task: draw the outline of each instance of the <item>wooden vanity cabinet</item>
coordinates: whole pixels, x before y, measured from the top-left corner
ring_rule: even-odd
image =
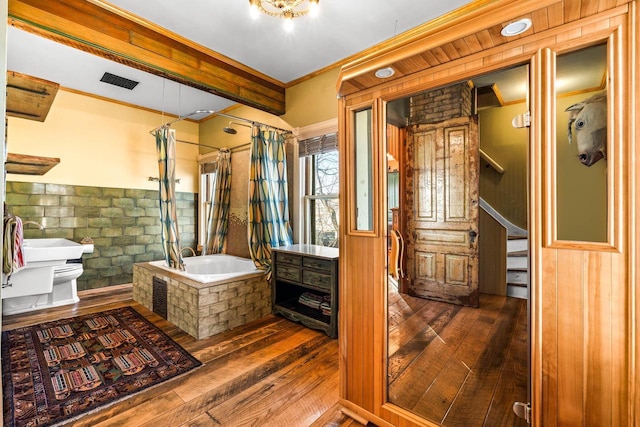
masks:
[[[290,320],[299,322],[310,328],[321,330],[332,338],[337,338],[338,300],[338,249],[314,245],[297,244],[272,249],[272,312]],[[325,303],[325,309],[330,306],[330,314],[323,314],[321,308],[310,307],[301,302],[301,296],[316,299]]]

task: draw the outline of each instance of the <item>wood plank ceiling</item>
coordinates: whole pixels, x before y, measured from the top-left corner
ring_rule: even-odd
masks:
[[[9,25],[28,31],[58,42],[204,91],[278,115],[285,114],[285,91],[284,84],[257,71],[168,31],[114,8],[100,0],[8,0]]]
[[[393,51],[403,47],[391,45],[374,59],[365,56],[362,61],[357,60],[343,68],[339,92],[343,97],[368,88],[397,81],[416,72],[428,70],[458,59],[480,54],[484,50],[504,45],[509,41],[528,37],[560,26],[567,23],[591,16],[627,3],[627,0],[609,0],[589,1],[571,0],[550,2],[542,0],[538,3],[543,7],[517,17],[531,19],[533,26],[523,34],[507,38],[501,35],[502,28],[515,19],[510,19],[474,32],[471,21],[452,23],[452,27],[456,25],[463,28],[452,28],[452,33],[463,34],[456,39],[434,46],[423,33],[418,35],[423,40],[403,42],[404,46],[414,44],[413,54],[403,57]],[[382,80],[375,76],[375,71],[384,66],[390,66],[396,71],[392,77]],[[531,10],[523,5],[522,10]],[[500,11],[496,11],[496,16],[500,17]],[[386,57],[390,62],[383,63]]]

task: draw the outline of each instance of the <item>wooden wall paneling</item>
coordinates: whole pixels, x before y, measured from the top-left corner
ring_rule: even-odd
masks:
[[[584,425],[583,387],[584,365],[584,343],[585,311],[582,287],[584,283],[583,266],[583,251],[557,250],[556,264],[553,268],[553,273],[557,279],[557,292],[556,296],[558,304],[556,317],[557,337],[557,367],[558,389],[557,393],[559,397],[557,421],[559,425]],[[553,322],[553,318],[549,318],[549,322]]]
[[[636,81],[636,70],[640,65],[637,57],[638,15],[635,2],[621,2],[621,7],[574,21],[529,37],[448,63],[361,91],[348,97],[351,103],[382,96],[387,100],[396,99],[419,91],[460,80],[506,66],[531,61],[531,143],[529,149],[531,312],[532,341],[531,346],[533,426],[549,426],[569,424],[631,426],[637,424],[640,392],[637,376],[640,353],[637,343],[637,332],[640,322],[636,315],[640,309],[637,294],[640,278],[636,264],[640,264],[640,259],[635,249],[635,241],[640,241],[640,234],[635,224],[635,213],[640,206],[634,191],[640,187],[640,171],[627,169],[640,152],[634,141],[640,140],[640,132],[633,118],[640,107],[640,90]],[[610,36],[625,38],[627,44],[614,41],[616,48],[633,66],[621,62],[612,77],[620,84],[625,95],[614,108],[623,112],[617,119],[616,139],[627,144],[614,149],[615,179],[620,179],[612,214],[620,216],[619,241],[614,250],[580,243],[561,248],[549,246],[549,231],[554,220],[555,196],[550,186],[554,181],[553,171],[554,117],[555,95],[553,83],[555,52],[570,51]],[[433,425],[392,404],[378,401],[383,392],[378,390],[372,401],[344,402],[380,425],[416,426]],[[363,270],[366,274],[351,273],[354,298],[379,304],[383,297],[368,299],[363,293],[373,289],[361,285],[377,275],[369,270]],[[350,333],[358,334],[366,321],[386,322],[384,318],[375,319],[359,311],[351,320]],[[547,8],[549,27],[563,17],[565,3],[560,2],[561,7]],[[368,368],[383,369],[384,360],[374,361],[362,351],[351,351],[364,359]],[[368,352],[383,355],[384,337],[374,337]],[[582,16],[593,13],[593,8],[586,1],[574,12]],[[360,369],[358,386],[381,387],[385,385],[368,383]],[[383,292],[382,288],[375,284],[373,292]],[[611,2],[600,2],[598,11]],[[355,79],[354,87],[365,87]],[[345,385],[348,392],[355,383]],[[374,334],[383,327],[373,327]]]
[[[590,252],[585,254],[585,266],[583,286],[583,303],[586,308],[585,318],[586,328],[584,335],[586,342],[584,347],[585,353],[585,395],[584,404],[586,425],[593,425],[605,419],[613,419],[613,396],[617,395],[620,391],[613,381],[612,375],[616,369],[601,369],[601,367],[609,365],[614,361],[614,338],[618,339],[612,327],[615,323],[615,313],[618,307],[613,307],[613,302],[618,300],[612,293],[617,291],[612,288],[613,257],[612,253],[600,253]],[[589,286],[595,282],[601,286]],[[621,385],[627,381],[621,380]]]
[[[387,318],[388,297],[387,288],[389,271],[387,249],[388,224],[386,196],[388,192],[387,183],[387,177],[386,135],[386,104],[377,96],[374,113],[373,127],[375,131],[375,136],[372,142],[377,148],[372,162],[373,168],[380,171],[374,182],[375,193],[379,196],[379,209],[378,224],[374,225],[378,232],[378,236],[373,240],[374,250],[374,265],[381,266],[384,275],[376,274],[376,269],[372,274],[374,278],[372,282],[371,303],[370,310],[373,315],[371,319],[369,343],[373,351],[373,357],[370,362],[375,365],[377,361],[386,360],[387,350],[387,341],[388,337],[386,324],[374,320],[381,318]],[[385,385],[371,388],[370,398],[374,407],[379,406],[387,400],[387,369],[385,365],[372,369],[374,384]]]
[[[435,47],[439,47],[447,43],[475,32],[476,28],[483,29],[498,22],[508,21],[514,14],[512,2],[507,1],[489,2],[480,1],[455,11],[445,16],[428,23],[383,45],[377,46],[375,51],[363,53],[361,57],[346,65],[342,69],[338,81],[350,80],[367,73],[401,60],[414,54],[419,54]],[[522,11],[532,10],[554,3],[558,0],[521,0],[518,7]],[[447,31],[440,31],[446,26]],[[347,94],[339,90],[342,95]]]
[[[346,292],[349,288],[348,274],[350,270],[345,267],[346,257],[344,254],[348,253],[349,245],[348,239],[342,236],[346,236],[345,227],[345,221],[340,221],[339,226],[339,233],[341,239],[339,247],[340,256],[339,269],[339,294],[340,314],[338,318],[339,331],[338,336],[339,341],[340,399],[346,399],[348,390],[347,385],[351,375],[351,371],[349,364],[348,354],[350,350],[350,343],[346,338],[353,336],[352,325],[352,312],[342,308],[349,304],[349,297]],[[346,104],[344,98],[339,98],[338,101],[338,148],[340,161],[339,164],[339,180],[344,183],[347,178],[346,171],[346,166],[348,157],[346,131],[347,133],[346,116]],[[347,198],[340,196],[339,213],[341,218],[346,218],[348,214],[346,203],[341,201]],[[346,185],[342,184],[340,192],[342,193]]]
[[[556,320],[559,307],[557,294],[559,285],[554,275],[557,264],[557,250],[541,250],[541,277],[545,277],[545,286],[538,286],[540,294],[539,306],[534,309],[539,313],[538,325],[540,329],[539,334],[534,341],[537,347],[532,351],[537,352],[538,364],[531,369],[536,376],[532,378],[533,384],[533,390],[539,394],[538,399],[532,399],[533,422],[534,426],[553,426],[558,425],[559,398],[558,393],[558,333]],[[537,281],[531,285],[535,286],[541,282]],[[546,323],[542,319],[547,319]]]
[[[558,359],[558,345],[559,327],[557,323],[558,313],[561,308],[559,293],[560,281],[556,275],[558,260],[557,250],[544,248],[544,237],[550,226],[551,216],[549,211],[555,204],[555,190],[549,195],[549,181],[554,182],[552,173],[555,160],[555,153],[551,148],[555,137],[554,128],[555,118],[554,53],[548,48],[543,48],[536,57],[538,67],[533,78],[537,90],[532,96],[537,102],[532,114],[536,118],[531,129],[535,126],[538,139],[532,140],[530,146],[534,146],[541,151],[537,156],[538,162],[530,167],[533,180],[534,168],[538,173],[538,182],[532,183],[538,192],[535,203],[538,209],[535,236],[530,235],[535,241],[536,246],[531,248],[531,259],[541,255],[541,264],[540,273],[531,284],[540,298],[532,302],[535,314],[541,314],[535,321],[535,327],[540,335],[538,340],[532,336],[534,359],[539,358],[540,365],[531,368],[540,369],[540,377],[534,377],[533,381],[540,380],[537,389],[539,399],[537,403],[532,402],[534,424],[538,426],[558,425],[558,415],[560,404],[558,371],[560,363]]]
[[[629,373],[628,382],[631,395],[630,401],[632,408],[640,408],[640,349],[638,342],[638,337],[640,333],[640,253],[637,242],[640,242],[640,226],[638,225],[637,212],[640,212],[640,197],[636,194],[640,189],[640,169],[633,166],[627,194],[630,206],[629,215],[629,234],[630,248],[628,261],[631,267],[629,276],[630,282],[628,295],[631,301],[629,316],[631,327],[630,341],[628,353],[632,362]],[[640,71],[640,55],[638,51],[640,47],[639,33],[640,19],[640,9],[635,2],[630,5],[628,38],[629,80],[629,91],[631,97],[627,98],[630,117],[637,117],[640,112],[640,85],[638,81]],[[629,124],[630,135],[635,144],[630,144],[627,151],[630,164],[635,165],[640,157],[640,127],[634,119]],[[640,414],[638,409],[632,410],[627,414],[632,425],[640,424]],[[624,411],[624,407],[620,406],[615,409],[619,412]]]
[[[507,296],[506,268],[506,255],[507,233],[505,228],[483,209],[479,209],[479,234],[478,238],[479,252],[479,287],[480,293]]]
[[[530,142],[528,146],[529,158],[529,222],[528,226],[529,236],[529,280],[530,310],[529,327],[531,332],[530,345],[531,394],[530,399],[532,415],[532,426],[540,427],[544,412],[547,408],[543,403],[542,389],[545,379],[542,373],[544,368],[543,360],[547,363],[542,353],[542,324],[541,320],[544,316],[541,302],[545,296],[542,292],[553,287],[551,282],[544,288],[534,285],[539,283],[544,268],[541,237],[542,221],[542,145],[533,141],[542,141],[542,127],[543,95],[544,91],[542,86],[543,60],[542,53],[532,56],[530,68],[530,105],[531,115]],[[552,306],[556,298],[552,297],[546,307]]]
[[[522,41],[522,51],[513,51],[513,39],[508,42],[499,33],[502,24],[493,24],[487,29],[476,31],[475,36],[482,40],[485,49],[498,48],[492,56],[484,61],[485,66],[496,64],[519,55],[532,54],[541,47],[559,43],[563,40],[578,39],[593,32],[599,28],[611,27],[617,25],[611,18],[619,17],[627,11],[627,5],[605,11],[596,16],[592,14],[571,24],[560,27],[564,22],[564,17],[561,2],[549,5],[538,5],[539,11],[546,7],[550,29],[541,33],[535,32],[529,35],[526,33],[519,39],[515,37],[515,41]],[[452,65],[447,63],[448,57],[443,46],[454,41],[450,40],[427,50],[410,56],[419,56],[426,58],[430,56],[437,60],[433,67],[444,63],[447,68]],[[353,84],[357,83],[359,87],[372,87],[380,82],[374,75],[374,69],[363,72],[348,80]],[[412,77],[431,72],[437,72],[428,69],[414,68],[412,74],[408,74],[409,70],[407,58],[401,58],[396,61],[403,64],[403,71]],[[407,76],[399,74],[388,80],[387,85],[403,80]],[[339,85],[339,92],[344,95],[354,93]],[[485,51],[471,54],[470,58],[476,55],[486,56]],[[439,39],[435,36],[429,40]],[[510,64],[502,63],[503,67]],[[560,10],[556,6],[560,4]],[[463,39],[469,35],[460,37]],[[451,33],[447,31],[447,36]],[[528,58],[519,61],[527,60]]]

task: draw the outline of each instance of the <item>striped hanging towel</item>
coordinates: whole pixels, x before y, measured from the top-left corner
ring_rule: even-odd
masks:
[[[23,226],[22,221],[18,216],[8,215],[4,219],[4,231],[3,254],[3,272],[8,275],[14,274],[25,266],[23,247]]]

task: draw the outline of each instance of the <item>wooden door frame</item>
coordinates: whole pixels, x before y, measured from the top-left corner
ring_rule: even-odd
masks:
[[[636,81],[640,60],[637,55],[640,16],[636,1],[618,7],[567,23],[551,31],[486,50],[481,53],[442,64],[388,83],[361,90],[340,99],[339,119],[341,123],[341,159],[349,149],[343,112],[355,103],[374,100],[382,103],[380,110],[384,111],[385,103],[421,91],[445,85],[502,68],[528,63],[538,72],[532,78],[531,110],[538,113],[530,132],[529,181],[530,199],[529,204],[533,275],[531,282],[536,293],[531,296],[532,316],[530,328],[532,333],[532,383],[533,425],[555,425],[563,422],[561,409],[552,403],[553,398],[563,400],[562,389],[567,382],[566,376],[558,377],[557,365],[558,350],[549,339],[548,335],[557,315],[543,306],[543,275],[553,274],[543,259],[544,231],[540,227],[549,221],[543,204],[550,202],[540,183],[549,176],[543,166],[544,149],[539,144],[553,137],[550,131],[552,104],[556,101],[547,95],[550,89],[540,76],[551,71],[546,64],[539,64],[533,59],[540,50],[552,46],[559,51],[574,50],[599,40],[605,40],[618,30],[621,44],[616,47],[626,63],[615,78],[626,81],[625,99],[617,99],[624,130],[617,161],[620,186],[614,214],[620,215],[620,239],[612,256],[618,256],[609,274],[620,285],[612,299],[619,307],[619,313],[613,313],[614,323],[622,328],[608,338],[615,341],[621,352],[611,361],[602,360],[594,362],[592,367],[602,366],[614,370],[614,377],[623,383],[611,402],[611,419],[620,425],[633,425],[638,421],[640,404],[640,381],[635,379],[639,371],[640,350],[637,333],[640,328],[640,299],[636,296],[640,282],[640,256],[635,249],[640,233],[635,226],[635,212],[640,212],[640,202],[634,192],[640,186],[640,171],[628,167],[632,160],[640,157],[640,127],[633,122],[640,109],[640,86]],[[348,409],[381,426],[431,426],[435,425],[387,401],[385,359],[387,343],[386,306],[386,287],[381,261],[385,255],[384,235],[357,241],[342,233],[340,281],[341,285],[340,355],[341,367],[341,403]],[[600,386],[609,391],[610,378],[600,378],[594,382],[580,376],[579,380],[584,388],[584,403],[594,398]],[[368,265],[369,271],[349,269],[349,261],[356,257],[355,251],[367,251],[374,262]],[[353,206],[341,189],[341,214],[344,218]],[[342,177],[349,177],[350,167],[346,161],[341,167]],[[377,188],[386,191],[385,183],[379,182]],[[494,22],[494,18],[486,16],[485,23]],[[342,80],[338,86],[343,88],[349,85]],[[349,68],[350,75],[355,75],[354,68]],[[384,141],[378,140],[377,144],[384,147]],[[381,120],[373,125],[382,127]],[[572,249],[581,250],[579,243]],[[587,251],[584,259],[591,259]]]

